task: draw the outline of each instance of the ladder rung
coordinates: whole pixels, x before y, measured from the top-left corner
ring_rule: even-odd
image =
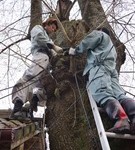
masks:
[[[127,134],[119,134],[110,132],[106,132],[106,136],[112,138],[117,138],[126,139],[130,139],[135,140],[135,135]]]

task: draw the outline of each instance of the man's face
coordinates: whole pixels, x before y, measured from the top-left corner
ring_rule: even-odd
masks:
[[[50,24],[52,25],[48,25],[47,24],[46,29],[48,33],[56,32],[57,30],[57,28],[55,24]]]

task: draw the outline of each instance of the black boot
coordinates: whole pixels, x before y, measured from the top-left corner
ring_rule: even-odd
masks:
[[[125,112],[121,105],[120,105],[119,101],[115,100],[108,100],[104,106],[103,107],[106,112],[110,118],[112,120],[116,121],[113,127],[107,131],[110,131],[108,132],[121,133],[129,133],[130,131],[130,125],[128,121],[128,117]]]
[[[130,120],[130,128],[131,134],[135,134],[135,100],[129,99],[125,99],[127,100],[123,100],[121,103],[121,104],[124,109]]]
[[[17,98],[14,104],[14,107],[12,112],[10,116],[10,119],[17,119],[21,117],[22,117],[22,111],[21,113],[23,104],[22,100],[21,100],[18,98]]]
[[[38,107],[38,102],[39,100],[36,94],[34,94],[32,99],[31,102],[31,110],[37,112],[38,110],[37,105]]]

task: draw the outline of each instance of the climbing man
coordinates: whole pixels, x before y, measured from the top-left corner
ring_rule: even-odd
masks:
[[[69,51],[69,55],[75,55],[80,53],[87,52],[87,62],[84,70],[83,75],[88,75],[88,79],[87,83],[86,88],[88,88],[97,104],[104,109],[107,114],[111,120],[115,121],[115,122],[114,126],[110,129],[109,130],[110,132],[121,133],[128,133],[135,134],[135,100],[132,99],[126,96],[125,92],[121,87],[119,84],[118,78],[118,74],[115,68],[116,68],[116,59],[117,57],[116,50],[110,38],[110,34],[108,29],[103,27],[96,30],[94,30],[84,38],[76,48],[70,48]]]
[[[62,48],[59,48],[61,47],[55,45],[53,41],[49,38],[49,34],[53,32],[56,32],[58,28],[58,24],[56,19],[52,18],[48,18],[42,25],[38,25],[34,26],[30,33],[31,37],[31,45],[32,43],[31,52],[33,59],[32,57],[32,62],[29,68],[24,72],[23,76],[19,80],[14,86],[12,92],[12,101],[14,105],[13,111],[12,112],[10,118],[16,119],[21,118],[23,117],[22,112],[22,107],[25,102],[30,101],[31,106],[31,110],[37,112],[37,108],[38,104],[43,102],[48,99],[47,98],[46,92],[41,82],[40,81],[41,76],[45,73],[49,71],[49,67],[50,65],[49,61],[52,57],[53,56],[57,55],[58,52],[62,52]]]

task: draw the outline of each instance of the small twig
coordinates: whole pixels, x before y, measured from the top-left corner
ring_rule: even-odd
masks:
[[[9,48],[15,44],[16,44],[27,39],[27,36],[14,42],[7,46],[3,49],[0,51],[0,54],[4,52],[5,50]]]

